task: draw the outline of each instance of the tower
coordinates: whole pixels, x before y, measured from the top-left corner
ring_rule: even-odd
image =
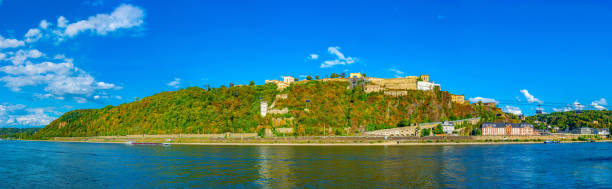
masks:
[[[260,114],[263,118],[264,117],[267,115],[267,110],[268,106],[267,101],[261,101],[260,104]]]
[[[420,78],[422,81],[429,82],[429,75],[424,74],[426,75],[420,75]]]

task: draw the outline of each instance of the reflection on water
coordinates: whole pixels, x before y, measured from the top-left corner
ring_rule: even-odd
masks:
[[[158,146],[129,146],[121,144],[106,144],[0,141],[0,188],[129,188],[156,187],[251,188],[393,188],[401,187],[498,188],[547,188],[558,187],[567,188],[610,187],[612,176],[611,143],[508,145],[444,146],[186,146],[176,145],[168,147]]]

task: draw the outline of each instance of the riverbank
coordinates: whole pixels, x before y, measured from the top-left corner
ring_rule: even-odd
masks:
[[[224,140],[205,140],[201,139],[197,140],[191,139],[176,139],[172,140],[166,139],[162,140],[158,139],[148,139],[118,140],[109,140],[108,138],[104,140],[91,140],[78,137],[76,138],[65,138],[50,140],[25,140],[28,141],[61,142],[90,143],[109,143],[124,144],[130,142],[159,143],[167,143],[173,145],[223,145],[246,146],[397,146],[440,145],[493,145],[516,144],[543,144],[545,140],[531,140],[517,141],[516,139],[510,140],[457,140],[453,141],[443,140],[420,140],[416,141],[412,140],[367,140],[341,141],[325,139],[323,140],[309,140],[305,141],[301,140],[287,140],[286,138],[273,140],[268,139],[268,140],[235,140],[228,139]],[[561,140],[560,143],[579,143],[590,142],[588,141],[566,140]],[[598,140],[597,142],[612,142],[611,140]],[[362,138],[366,140],[371,138]]]

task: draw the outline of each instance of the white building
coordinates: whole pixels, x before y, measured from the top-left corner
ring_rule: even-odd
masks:
[[[291,76],[283,76],[283,82],[287,83],[288,84],[295,82],[295,78]]]
[[[447,134],[452,134],[454,130],[454,124],[450,122],[446,121],[441,124],[443,129],[443,132]]]
[[[261,101],[260,106],[260,114],[263,118],[264,117],[267,115],[267,111],[268,105],[267,101]]]
[[[419,90],[426,91],[434,89],[435,86],[440,86],[440,84],[436,84],[432,82],[420,81],[418,81],[417,84],[417,89]]]

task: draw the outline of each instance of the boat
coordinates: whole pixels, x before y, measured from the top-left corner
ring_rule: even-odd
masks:
[[[545,141],[544,144],[550,144],[554,142],[551,141]]]
[[[126,143],[126,144],[131,145],[157,145],[168,146],[171,144],[169,143],[163,143],[147,142],[137,142],[129,141],[127,142]]]

